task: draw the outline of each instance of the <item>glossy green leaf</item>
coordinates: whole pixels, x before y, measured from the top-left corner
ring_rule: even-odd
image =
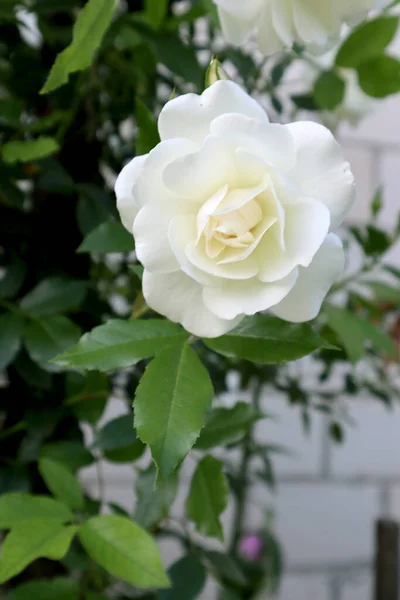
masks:
[[[189,517],[195,522],[197,531],[202,534],[223,540],[223,529],[220,521],[220,517],[227,505],[228,499],[228,483],[226,477],[223,472],[223,464],[218,460],[210,456],[206,456],[199,464],[193,476],[191,483],[189,492],[186,503],[186,509]]]
[[[230,582],[241,587],[246,586],[247,582],[247,579],[237,559],[225,553],[212,550],[206,550],[204,555],[208,563],[208,567],[216,576],[217,580]]]
[[[160,141],[160,135],[159,137],[157,122],[148,107],[138,98],[136,98],[136,119],[138,127],[138,134],[136,140],[136,155],[144,155],[151,151]],[[155,1],[159,3],[159,0]]]
[[[169,69],[173,73],[181,77],[186,81],[195,83],[200,88],[204,83],[204,73],[198,62],[195,48],[191,45],[186,44],[177,36],[167,33],[161,33],[154,39],[154,43],[158,60]]]
[[[149,21],[155,28],[159,28],[167,14],[168,8],[168,0],[145,0],[145,14]]]
[[[398,28],[399,19],[395,16],[383,16],[376,19],[365,22],[351,32],[342,45],[336,57],[336,65],[343,67],[356,68],[362,63],[373,57],[381,55],[395,36]]]
[[[79,581],[65,577],[58,577],[51,579],[43,579],[24,583],[12,589],[4,600],[76,600],[79,594]]]
[[[368,342],[379,352],[389,356],[396,357],[397,355],[395,342],[383,331],[371,322],[348,310],[339,307],[327,306],[326,311],[329,326],[335,331],[342,343],[351,361],[355,363],[359,361],[365,354],[365,349]]]
[[[55,442],[51,442],[43,445],[40,452],[40,458],[49,458],[61,464],[71,472],[75,472],[84,467],[91,465],[94,461],[93,455],[87,450],[81,442],[69,440],[60,440]]]
[[[59,150],[59,146],[57,142],[54,138],[46,136],[42,136],[34,140],[22,141],[12,141],[5,143],[2,147],[2,157],[5,162],[11,164],[19,162],[30,162],[44,158],[53,154]]]
[[[136,391],[134,406],[135,424],[138,435],[142,441],[149,445],[161,479],[168,477],[190,450],[198,437],[205,421],[207,411],[212,401],[213,388],[208,374],[195,352],[186,344],[180,344],[163,349],[147,367]]]
[[[143,453],[145,449],[144,445],[137,437],[133,427],[133,414],[127,414],[110,421],[101,429],[97,433],[94,442],[94,447],[103,452],[104,456],[109,460],[117,462],[130,462],[139,458]]]
[[[254,422],[259,416],[252,405],[241,402],[232,408],[219,408],[213,409],[209,416],[205,427],[201,432],[200,436],[195,445],[195,449],[209,449],[214,447],[236,443],[240,441],[247,433]]]
[[[25,330],[25,346],[32,360],[47,370],[57,370],[56,365],[49,363],[50,360],[74,344],[78,341],[81,333],[79,327],[76,325],[65,316],[50,316],[35,320],[28,324]]]
[[[92,63],[94,54],[100,45],[103,37],[112,20],[116,4],[116,0],[89,0],[81,11],[75,24],[73,31],[73,39],[70,45],[62,52],[58,55],[45,84],[40,93],[48,93],[63,85],[68,81],[70,74],[88,68]]]
[[[8,529],[23,524],[28,521],[40,519],[47,520],[53,524],[62,524],[71,521],[74,517],[73,513],[63,504],[49,497],[43,496],[37,496],[22,492],[12,492],[0,496],[0,529]]]
[[[153,464],[147,469],[139,472],[135,489],[137,498],[134,516],[136,522],[146,529],[150,529],[157,524],[163,519],[168,516],[177,492],[178,480],[178,476],[177,472],[173,473],[166,479],[160,482],[156,485],[156,470]]]
[[[81,528],[79,535],[81,543],[91,558],[112,575],[139,588],[167,588],[170,584],[169,579],[162,565],[159,549],[149,534],[128,518],[117,515],[102,515],[88,520]]]
[[[66,406],[71,406],[72,410],[79,421],[86,421],[92,424],[97,423],[103,413],[110,395],[110,379],[106,374],[96,371],[92,371],[84,374],[72,373],[68,373],[68,386],[67,391],[68,397],[65,401]]]
[[[48,488],[51,492],[59,501],[63,502],[70,508],[74,510],[81,510],[84,505],[84,497],[79,482],[75,477],[63,464],[59,463],[52,459],[48,458],[41,458],[39,461],[39,470]]]
[[[183,340],[188,337],[187,333],[178,326],[167,321],[159,320],[128,321],[118,320],[110,320],[104,325],[97,327],[88,334],[84,335],[79,344],[56,358],[54,362],[63,367],[79,367],[87,369],[96,369],[102,371],[108,371],[133,365],[143,359],[151,357],[165,347]]]
[[[0,297],[5,298],[12,298],[17,294],[25,279],[27,269],[25,263],[21,260],[17,258],[13,258],[10,263],[5,266],[4,276],[0,280]]]
[[[93,252],[102,254],[111,253],[128,253],[134,250],[134,238],[119,221],[110,220],[101,224],[89,233],[79,247],[77,252],[84,253],[89,253]]]
[[[314,98],[320,108],[326,110],[333,110],[342,103],[345,95],[345,82],[339,74],[332,70],[322,72],[315,83],[314,92]]]
[[[168,573],[172,583],[171,589],[159,592],[156,600],[196,600],[204,587],[206,579],[206,572],[204,567],[200,561],[194,555],[188,555],[180,559],[170,567]]]
[[[21,572],[32,562],[39,558],[47,558],[53,560],[61,560],[67,552],[72,540],[78,529],[76,526],[63,526],[47,520],[40,520],[36,519],[19,526],[11,531],[6,537],[2,545],[0,557],[0,583],[3,583]]]
[[[384,98],[390,95],[400,92],[400,60],[390,56],[383,55],[377,56],[361,63],[358,68],[358,77],[360,86],[367,95],[377,98]]]
[[[260,363],[278,364],[298,359],[311,353],[320,348],[330,347],[328,343],[317,335],[309,324],[297,324],[289,323],[274,317],[259,314],[245,319],[236,329],[221,337],[203,340],[208,347],[221,354],[230,358],[241,358]]]
[[[372,291],[373,293],[374,300],[380,302],[387,302],[392,303],[400,307],[400,287],[398,284],[396,287],[380,282],[375,282],[369,281],[365,282]]]
[[[69,311],[80,306],[84,300],[87,290],[87,283],[83,281],[71,280],[56,277],[43,280],[30,292],[22,299],[20,305],[23,310],[34,316],[46,316]]]
[[[0,334],[1,338],[0,349],[0,371],[8,366],[12,362],[22,346],[23,327],[24,327],[22,319],[17,315],[13,313],[5,313],[0,315]]]

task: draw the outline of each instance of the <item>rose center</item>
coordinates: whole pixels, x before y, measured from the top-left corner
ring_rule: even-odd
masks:
[[[263,212],[257,200],[253,199],[238,208],[222,210],[216,212],[209,217],[207,225],[204,229],[204,233],[206,244],[206,253],[211,258],[215,258],[226,248],[246,249],[255,242],[255,228],[259,225],[263,218]]]

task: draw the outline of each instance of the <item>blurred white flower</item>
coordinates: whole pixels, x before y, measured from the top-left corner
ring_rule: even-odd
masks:
[[[227,41],[236,45],[242,44],[252,33],[256,32],[259,49],[265,54],[271,54],[285,48],[290,48],[295,42],[305,47],[312,53],[318,53],[322,52],[338,40],[340,36],[341,26],[345,23],[353,23],[366,17],[369,11],[388,4],[388,0],[237,0],[213,0],[217,6],[222,28]]]
[[[116,182],[117,203],[124,226],[135,235],[137,256],[144,266],[143,293],[149,306],[199,337],[216,337],[234,328],[245,316],[269,309],[280,318],[295,322],[308,321],[316,316],[328,291],[343,270],[344,256],[341,241],[332,231],[339,226],[355,198],[353,176],[340,148],[330,131],[320,124],[308,122],[285,125],[271,124],[262,107],[231,81],[217,81],[201,95],[188,94],[167,102],[159,118],[160,143],[148,155],[135,158],[123,169]]]

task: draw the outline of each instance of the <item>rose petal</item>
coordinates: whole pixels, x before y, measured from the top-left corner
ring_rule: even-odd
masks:
[[[246,41],[256,26],[255,18],[249,19],[247,15],[239,19],[236,15],[233,15],[221,7],[218,7],[218,13],[221,26],[224,36],[229,43],[236,45],[241,45]]]
[[[137,256],[139,260],[147,270],[156,273],[170,273],[179,270],[179,264],[171,248],[168,237],[168,230],[169,224],[173,216],[168,210],[164,210],[153,206],[144,206],[139,212],[135,220],[134,226],[135,248]]]
[[[216,260],[207,256],[206,252],[204,239],[200,239],[198,243],[191,243],[185,248],[186,255],[192,265],[207,274],[228,280],[247,280],[257,275],[259,268],[258,261],[256,253],[251,254],[245,261],[223,264],[219,264]]]
[[[140,208],[136,197],[135,197],[133,188],[138,178],[142,171],[143,167],[148,155],[136,157],[132,160],[123,168],[118,177],[115,184],[115,192],[117,200],[117,207],[123,224],[130,233],[133,233],[133,223]]]
[[[232,319],[241,314],[252,315],[256,313],[267,309],[281,301],[290,291],[295,284],[298,274],[296,269],[292,273],[282,280],[272,283],[264,283],[255,278],[245,281],[224,281],[222,286],[220,281],[215,287],[208,286],[204,287],[203,296],[204,301],[207,307],[218,317]]]
[[[221,137],[225,141],[237,148],[243,149],[263,159],[267,164],[271,165],[275,168],[286,171],[294,167],[296,158],[296,150],[294,140],[289,130],[283,125],[267,123],[243,115],[235,114],[226,114],[215,119],[211,124],[210,130],[213,135]]]
[[[304,195],[319,200],[327,206],[331,214],[331,228],[336,229],[341,223],[354,202],[356,196],[355,192],[354,179],[349,163],[345,161],[341,147],[336,141],[332,133],[325,127],[316,123],[308,122],[300,122],[286,125],[294,138],[297,152],[296,164],[290,171],[288,175],[300,186]]]
[[[345,259],[341,240],[335,234],[331,233],[327,237],[311,264],[308,268],[299,268],[299,276],[295,285],[289,294],[276,306],[271,309],[274,314],[280,318],[292,322],[302,322],[314,319],[319,313],[322,303],[332,285],[340,276],[344,269]]]
[[[176,159],[165,168],[163,175],[164,184],[177,195],[195,200],[205,201],[226,184],[236,185],[237,180],[235,156],[231,147],[218,137],[208,136],[199,150]]]
[[[268,121],[268,117],[260,105],[254,100],[238,85],[230,81],[218,81],[203,92],[201,96],[194,94],[188,94],[177,97],[167,103],[161,112],[158,123],[159,132],[162,140],[182,137],[187,138],[201,146],[210,129],[211,122],[217,117],[226,113],[238,113],[264,121]]]
[[[259,276],[262,281],[269,282],[278,280],[286,276],[297,266],[307,267],[309,265],[328,234],[330,223],[330,213],[326,206],[320,202],[309,199],[303,199],[294,204],[285,206],[284,245],[284,250],[279,242],[279,232],[275,227],[273,231],[274,235],[265,235],[258,248],[260,260],[260,267]]]
[[[181,323],[186,330],[199,337],[217,337],[226,333],[238,325],[243,318],[242,314],[233,320],[219,318],[205,306],[202,296],[202,286],[181,271],[170,274],[154,274],[145,270],[143,276],[143,293],[147,303],[152,309],[174,322]]]

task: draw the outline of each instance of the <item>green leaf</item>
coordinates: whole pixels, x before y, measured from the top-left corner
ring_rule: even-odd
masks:
[[[204,73],[198,62],[196,51],[193,45],[184,44],[178,36],[168,33],[164,33],[157,36],[154,41],[157,57],[160,63],[164,64],[171,72],[181,77],[186,81],[195,83],[199,89],[204,85]]]
[[[336,57],[336,65],[342,67],[357,68],[362,63],[374,57],[381,55],[389,44],[394,38],[396,34],[398,26],[399,17],[391,16],[381,16],[383,17],[368,21],[356,28],[343,43]]]
[[[162,481],[156,486],[156,469],[152,464],[148,469],[139,471],[135,490],[137,498],[136,506],[134,516],[136,522],[146,529],[150,529],[156,525],[162,520],[167,517],[169,513],[177,492],[178,480],[178,476],[177,472],[173,473],[166,479]]]
[[[83,281],[63,279],[58,277],[43,280],[31,291],[22,299],[20,305],[23,310],[34,316],[46,316],[69,311],[80,306],[85,298],[87,287],[87,283]]]
[[[205,427],[202,431],[199,438],[195,444],[195,448],[204,450],[219,446],[231,444],[239,442],[248,432],[251,426],[259,416],[252,405],[246,403],[240,402],[233,408],[218,408],[213,410],[210,414]]]
[[[195,522],[197,530],[200,534],[218,538],[223,541],[223,530],[220,520],[220,516],[227,506],[228,498],[228,483],[226,477],[223,472],[223,464],[218,460],[210,456],[206,456],[199,464],[193,476],[186,504],[188,516]]]
[[[138,435],[142,441],[149,445],[161,479],[168,477],[191,449],[203,427],[207,411],[211,403],[213,395],[213,388],[208,373],[193,350],[186,344],[180,344],[162,350],[148,366],[137,388],[134,404],[135,425]]]
[[[10,263],[6,266],[4,276],[0,280],[0,297],[5,298],[12,298],[17,294],[24,281],[26,274],[26,264],[18,258],[13,258]]]
[[[143,453],[145,449],[144,445],[137,437],[133,427],[133,415],[127,414],[108,422],[101,430],[97,432],[94,443],[94,447],[102,451],[105,457],[112,461],[119,462],[130,462],[138,459]]]
[[[145,15],[153,26],[157,29],[159,28],[167,14],[168,6],[168,0],[145,0]]]
[[[238,561],[236,558],[218,551],[208,550],[203,553],[208,562],[208,566],[212,572],[216,575],[216,578],[221,581],[227,581],[241,587],[246,586],[247,582],[246,576],[242,570]]]
[[[358,75],[359,83],[362,89],[367,95],[378,98],[382,98],[400,92],[400,61],[396,58],[390,56],[382,55],[370,59],[360,64],[358,68]]]
[[[80,328],[67,318],[63,316],[50,316],[41,318],[31,322],[25,330],[25,342],[26,348],[32,360],[38,363],[42,368],[52,371],[57,370],[56,365],[48,363],[52,358],[77,342],[80,336]]]
[[[373,217],[377,217],[380,213],[382,211],[383,205],[383,192],[382,188],[379,188],[376,193],[371,204],[371,213]]]
[[[241,358],[260,363],[277,364],[299,359],[311,353],[320,348],[330,347],[328,343],[317,335],[309,324],[294,324],[286,322],[274,317],[259,314],[246,319],[235,329],[226,335],[216,338],[203,340],[206,345],[213,350],[229,358]]]
[[[5,313],[0,316],[0,330],[1,334],[0,353],[0,371],[4,369],[12,362],[22,346],[23,326],[23,321],[18,315],[11,313]]]
[[[118,515],[102,515],[90,519],[81,527],[79,535],[82,544],[89,556],[107,571],[117,578],[127,582],[138,588],[167,588],[170,584],[169,579],[162,565],[159,550],[151,536],[135,523],[129,519]]]
[[[110,320],[104,325],[98,327],[82,337],[79,344],[56,358],[54,362],[63,367],[79,367],[87,369],[96,369],[102,371],[109,371],[133,365],[143,359],[152,357],[165,347],[188,338],[188,334],[178,326],[167,321],[159,320],[128,321],[118,320]]]
[[[92,371],[85,374],[71,373],[67,376],[68,385],[67,392],[69,396],[65,401],[66,405],[71,407],[76,417],[79,421],[86,421],[92,424],[97,423],[103,413],[110,395],[110,382],[109,378],[106,374],[96,371]]]
[[[59,146],[57,142],[54,138],[46,136],[41,136],[35,140],[23,141],[11,141],[4,144],[2,148],[2,157],[5,162],[11,164],[19,162],[23,162],[23,163],[41,159],[53,154],[59,150]]]
[[[73,39],[70,45],[62,52],[58,55],[45,84],[40,93],[44,94],[50,92],[63,85],[68,81],[70,74],[87,68],[91,65],[95,53],[101,43],[103,37],[112,20],[116,4],[116,0],[89,0],[81,11],[75,24],[73,30]]]
[[[38,580],[24,583],[12,589],[4,600],[76,600],[79,594],[79,581],[65,577],[58,577],[58,578]]]
[[[375,349],[379,352],[396,358],[396,346],[394,341],[384,332],[369,321],[361,317],[354,313],[342,308],[327,305],[326,310],[329,325],[339,337],[351,361],[355,363],[359,361],[364,355],[367,342],[371,343]]]
[[[119,221],[110,220],[101,224],[89,233],[79,247],[77,252],[82,253],[88,253],[95,252],[103,254],[110,253],[128,253],[134,250],[134,238]]]
[[[326,110],[333,110],[342,103],[345,95],[345,82],[339,74],[332,70],[328,71],[322,72],[315,83],[314,92],[314,97],[319,107]]]
[[[380,282],[365,282],[372,291],[374,295],[374,300],[380,302],[387,302],[392,303],[400,307],[400,287],[394,287],[390,285]]]
[[[173,586],[168,590],[160,591],[156,600],[196,600],[204,587],[206,579],[206,572],[204,566],[195,556],[189,555],[183,557],[171,566],[168,572]]]
[[[138,127],[138,132],[136,140],[136,155],[143,155],[149,153],[160,141],[160,137],[158,131],[157,122],[149,109],[138,97],[136,100],[136,119]],[[158,3],[160,0],[154,0]]]
[[[84,497],[79,482],[75,477],[64,465],[49,458],[41,458],[39,461],[39,470],[48,488],[57,499],[64,503],[70,508],[74,510],[82,510],[84,505]]]
[[[19,492],[12,492],[0,496],[0,529],[8,529],[23,524],[32,520],[36,520],[41,519],[46,520],[53,525],[66,523],[74,519],[74,514],[63,504],[49,497],[43,496],[35,496],[27,493]]]
[[[12,530],[6,537],[2,545],[2,550],[0,556],[0,583],[3,583],[21,572],[32,562],[39,558],[47,558],[53,560],[61,560],[67,552],[72,540],[79,528],[75,526],[63,526],[47,520],[41,520],[37,519],[31,521]]]
[[[80,441],[60,440],[58,441],[49,443],[42,446],[40,453],[40,458],[48,458],[53,460],[62,465],[70,471],[75,472],[84,467],[91,465],[94,461],[92,454],[84,446]]]

